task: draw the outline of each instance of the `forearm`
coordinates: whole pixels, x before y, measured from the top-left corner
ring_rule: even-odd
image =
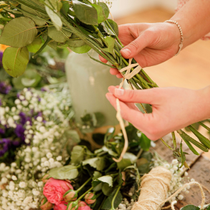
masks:
[[[185,47],[191,44],[199,39],[205,35],[209,32],[210,32],[210,1],[208,0],[191,0],[188,2],[178,11],[175,14],[171,19],[177,21],[180,25],[182,27],[184,39],[184,44],[183,42],[184,47]]]
[[[210,86],[208,86],[204,88],[196,91],[197,93],[197,99],[195,103],[195,104],[197,107],[197,109],[195,109],[195,113],[192,114],[196,115],[196,121],[201,121],[206,119],[210,119]]]

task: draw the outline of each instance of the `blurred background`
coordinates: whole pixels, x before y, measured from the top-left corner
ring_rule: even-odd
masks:
[[[173,86],[189,88],[194,89],[199,89],[204,87],[210,85],[210,40],[204,41],[199,39],[198,41],[187,47],[180,52],[178,56],[175,56],[169,60],[161,64],[154,66],[145,68],[146,71],[157,84],[161,87],[166,87]],[[118,24],[132,23],[145,22],[161,22],[167,20],[174,15],[177,4],[177,0],[128,0],[114,0],[111,10],[113,16],[115,20]],[[205,154],[210,157],[210,153]],[[206,135],[209,137],[209,134]]]

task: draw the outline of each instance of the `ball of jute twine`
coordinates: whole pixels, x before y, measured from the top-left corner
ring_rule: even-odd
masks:
[[[162,202],[166,199],[167,199],[168,191],[170,187],[170,183],[172,176],[171,172],[167,169],[161,166],[152,169],[149,173],[144,175],[142,178],[140,189],[140,195],[138,200],[134,205],[132,209],[133,210],[160,210],[162,206],[161,205]]]
[[[160,210],[164,204],[170,200],[175,197],[183,190],[188,186],[192,185],[196,185],[200,188],[202,199],[200,206],[202,210],[203,209],[205,204],[205,194],[201,185],[201,184],[195,181],[188,183],[185,184],[181,187],[174,193],[170,196],[168,198],[168,191],[170,187],[170,183],[172,176],[171,172],[167,169],[161,166],[154,168],[149,172],[150,173],[144,175],[142,178],[140,189],[140,195],[138,200],[133,206],[132,210]],[[172,205],[171,206],[172,210],[175,210],[174,205],[176,204],[176,200],[170,204]]]

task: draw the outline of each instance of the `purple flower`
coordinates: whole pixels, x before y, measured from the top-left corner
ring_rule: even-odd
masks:
[[[9,149],[11,145],[11,143],[12,143],[10,139],[0,139],[0,157],[4,155]]]
[[[4,94],[8,94],[12,88],[12,87],[4,82],[0,82],[0,93]]]
[[[0,134],[4,134],[5,132],[6,131],[2,128],[0,128]]]
[[[24,130],[23,125],[19,124],[18,123],[15,129],[15,133],[23,142],[25,139],[25,135],[24,134],[25,128]]]
[[[28,121],[31,122],[31,118],[24,113],[25,112],[21,112],[19,113],[20,119],[20,124],[22,125],[26,125],[24,124]]]

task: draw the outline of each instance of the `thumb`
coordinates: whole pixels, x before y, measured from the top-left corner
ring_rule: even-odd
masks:
[[[127,58],[132,58],[134,57],[144,49],[148,44],[148,36],[146,40],[146,36],[144,39],[144,33],[141,34],[141,35],[127,45],[121,50],[121,53],[123,57],[129,59]]]
[[[154,88],[145,90],[127,90],[116,88],[114,88],[113,94],[122,101],[129,103],[139,103],[154,104],[159,94],[158,93],[158,88]],[[112,92],[111,90],[110,92]]]

